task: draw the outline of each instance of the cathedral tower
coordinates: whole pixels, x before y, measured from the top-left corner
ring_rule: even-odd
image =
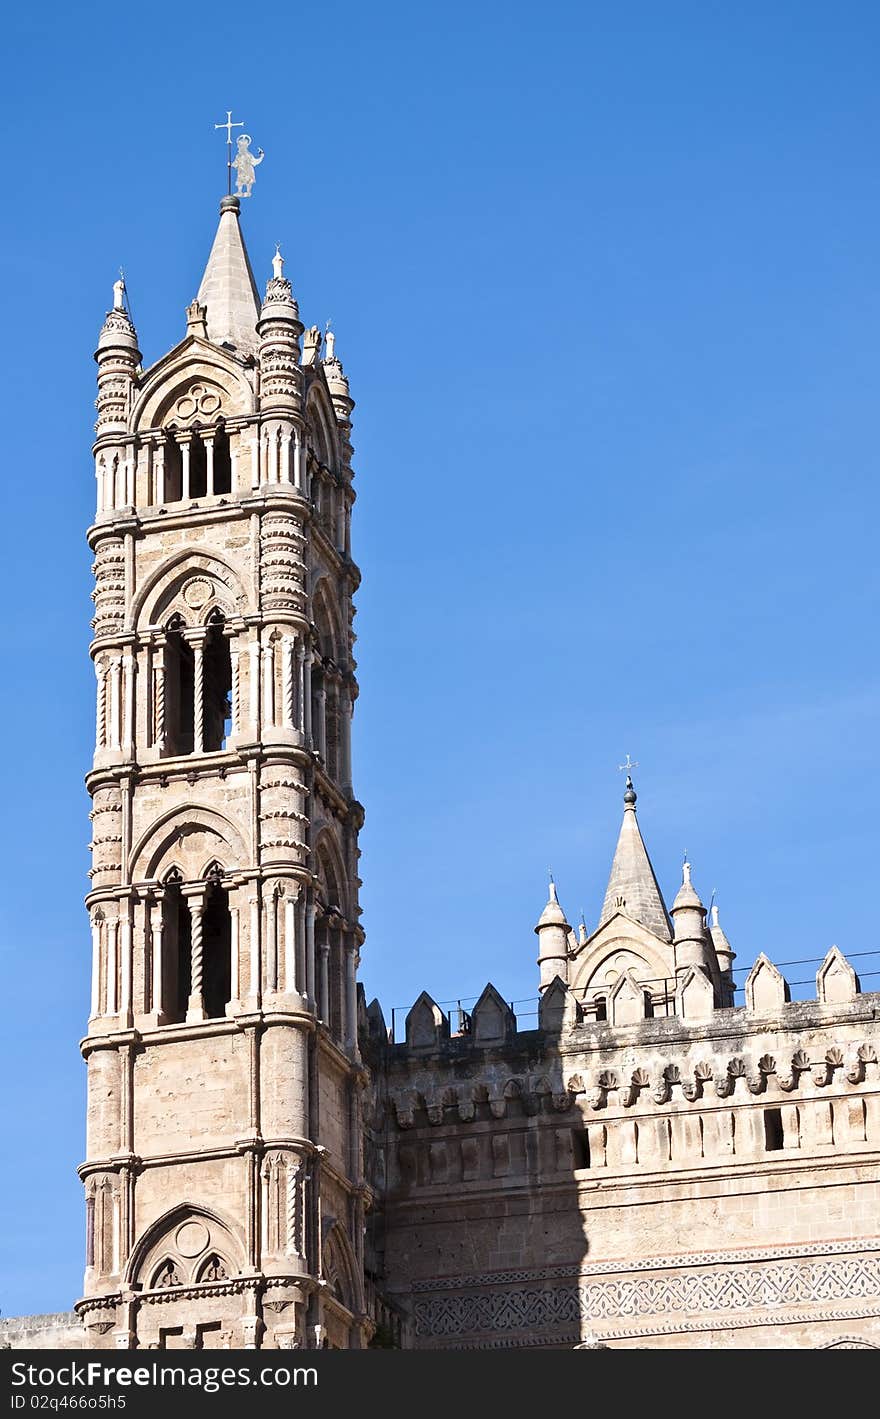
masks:
[[[120,281],[98,343],[97,516],[88,536],[95,558],[93,657],[97,680],[96,746],[92,771],[91,1010],[83,1051],[88,1067],[87,1161],[81,1167],[87,1207],[87,1257],[81,1314],[90,1345],[110,1347],[361,1347],[369,1336],[363,1297],[363,1180],[359,1099],[365,1078],[357,1046],[358,834],[363,815],[351,786],[350,724],[355,695],[351,598],[360,578],[349,552],[352,491],[349,387],[330,336],[304,327],[279,252],[261,304],[240,228],[239,198],[222,199],[218,230],[182,342],[145,371]]]

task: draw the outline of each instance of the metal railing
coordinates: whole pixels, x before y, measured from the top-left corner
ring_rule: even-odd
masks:
[[[482,993],[433,1002],[449,1017],[450,1036],[465,1037],[470,1031],[471,1014]],[[646,978],[639,984],[650,988],[655,1017],[674,1015],[675,977]],[[518,1031],[538,1028],[539,997],[535,995],[505,1002],[514,1017]],[[781,973],[788,967],[812,965],[816,968],[811,975],[786,981],[792,990],[808,986],[815,992],[817,970],[825,959],[823,954],[772,962]],[[389,1043],[402,1043],[405,1039],[405,1020],[413,1006],[392,1006]],[[744,981],[753,967],[753,963],[733,968],[735,1006],[744,1005]],[[576,993],[576,997],[588,1010],[607,996],[609,987],[604,985]],[[867,981],[878,981],[869,990],[880,989],[880,964],[874,969],[865,971],[855,966],[863,992]],[[880,962],[880,947],[872,950],[843,953],[848,962],[871,959]],[[799,998],[806,1000],[812,997],[806,995]]]

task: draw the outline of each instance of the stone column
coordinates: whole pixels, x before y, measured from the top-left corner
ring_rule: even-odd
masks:
[[[329,957],[330,951],[329,940],[325,938],[320,944],[319,949],[319,1017],[328,1026],[330,1021],[329,1000]],[[325,932],[329,933],[329,929],[325,923]]]
[[[352,701],[348,685],[342,685],[340,688],[339,703],[340,779],[343,788],[349,791],[352,787],[351,754],[351,729]]]
[[[277,948],[278,903],[279,897],[277,883],[265,899],[266,927],[266,946],[265,950],[266,964],[266,991],[275,991],[278,985]]]
[[[274,643],[271,642],[262,649],[263,665],[263,726],[269,728],[273,728],[275,720],[275,652]]]
[[[286,728],[295,728],[295,683],[294,668],[295,642],[293,636],[285,636],[282,642],[283,723]]]
[[[357,985],[356,980],[358,956],[356,943],[352,940],[345,943],[345,1042],[347,1051],[353,1055],[357,1055]]]
[[[132,1005],[132,904],[130,899],[125,899],[120,905],[121,913],[119,937],[120,969],[120,987],[119,1014],[122,1025],[131,1024]]]
[[[249,712],[250,724],[255,738],[259,737],[260,661],[260,645],[258,639],[253,639],[248,647],[249,661]]]
[[[178,437],[181,454],[181,501],[190,501],[190,452],[191,434]]]
[[[97,1018],[100,1013],[101,955],[101,925],[103,921],[103,914],[98,908],[92,916],[91,925],[92,947],[92,974],[91,987],[90,1020]]]
[[[152,957],[152,976],[151,1009],[156,1025],[164,1023],[166,1017],[164,1009],[163,990],[164,964],[164,942],[163,891],[155,892],[146,907],[149,914]]]
[[[236,646],[230,645],[231,679],[231,736],[236,737],[240,731],[240,676],[239,661],[240,651]]]
[[[214,497],[214,440],[213,436],[208,436],[203,438],[206,452],[206,496],[210,497]]]
[[[157,439],[154,448],[154,505],[162,505],[165,501],[165,444],[164,439]]]
[[[296,972],[296,917],[297,903],[289,886],[285,901],[284,956],[284,992],[289,995],[299,988],[299,983]]]
[[[165,748],[166,734],[166,676],[165,653],[166,642],[164,636],[159,636],[154,643],[153,652],[154,680],[154,725],[153,742],[162,754]]]
[[[205,1020],[205,1005],[203,991],[203,918],[205,903],[205,891],[203,887],[199,887],[183,890],[191,916],[191,988],[186,1015],[186,1023],[196,1023]]]
[[[296,680],[298,704],[297,728],[305,735],[305,672],[304,668],[305,656],[305,648],[301,638],[297,637],[295,644],[296,668]]]
[[[301,493],[303,488],[302,469],[302,444],[300,431],[298,427],[294,427],[294,458],[293,462],[294,472],[294,485]]]
[[[204,754],[204,644],[207,633],[203,630],[187,632],[186,639],[192,644],[194,657],[194,754]]]
[[[300,888],[296,904],[295,921],[295,978],[297,991],[302,995],[307,995],[306,964],[306,905],[304,888]]]
[[[114,921],[109,921],[106,927],[106,1006],[105,1013],[109,1016],[115,1016],[117,1012],[117,943],[118,923]]]
[[[134,754],[135,724],[135,685],[136,663],[132,654],[128,651],[123,660],[124,686],[124,752],[128,758],[133,758]]]
[[[120,749],[120,715],[121,711],[120,696],[120,682],[122,663],[121,657],[116,656],[111,660],[110,671],[110,730],[109,739],[111,748],[116,750]]]
[[[304,687],[303,710],[304,732],[307,747],[311,747],[312,741],[312,652],[307,643],[304,649]]]
[[[97,683],[96,712],[96,751],[104,748],[106,741],[107,689],[107,675],[102,662],[95,661],[95,668]]]
[[[307,995],[312,1008],[315,1008],[316,1000],[316,966],[315,943],[315,927],[316,907],[313,900],[309,900],[306,910],[306,985]]]
[[[241,990],[240,985],[239,928],[239,906],[230,906],[229,910],[230,916],[230,1000],[235,1001],[240,999]]]
[[[316,695],[317,705],[316,718],[317,716],[316,735],[318,752],[326,765],[326,690],[322,681],[321,686]]]
[[[249,966],[250,974],[249,995],[255,1003],[261,996],[260,982],[260,902],[258,890],[255,889],[250,899],[250,921]]]
[[[290,432],[284,432],[281,436],[281,468],[280,481],[290,484],[291,480],[291,436]]]

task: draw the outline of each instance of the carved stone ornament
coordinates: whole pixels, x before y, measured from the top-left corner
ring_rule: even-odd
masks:
[[[213,586],[207,579],[197,578],[188,582],[183,590],[183,599],[191,609],[198,610],[207,604],[213,593]]]
[[[198,416],[213,418],[219,411],[221,407],[221,401],[216,391],[201,384],[195,384],[188,392],[177,400],[175,406],[175,414],[180,421],[187,422]]]
[[[177,1248],[181,1255],[187,1258],[194,1258],[202,1254],[206,1249],[210,1240],[208,1229],[201,1221],[191,1220],[182,1224],[178,1229],[175,1239]]]

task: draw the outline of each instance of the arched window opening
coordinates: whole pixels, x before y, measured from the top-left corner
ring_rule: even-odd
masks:
[[[180,447],[173,433],[165,440],[164,449],[164,502],[171,503],[180,501],[182,497],[182,455]]]
[[[595,1001],[596,1011],[596,1022],[607,1022],[607,999],[603,996],[598,996]]]
[[[192,754],[194,745],[194,657],[192,648],[184,638],[182,619],[178,616],[172,619],[167,629],[165,655],[165,740],[163,752],[166,757]]]
[[[163,906],[163,1008],[168,1023],[177,1023],[185,1020],[191,988],[191,916],[188,904],[180,889],[180,873],[174,872],[166,879]]]
[[[213,448],[214,494],[222,495],[231,493],[231,459],[229,439],[225,430],[221,425],[215,432]]]
[[[218,882],[214,880],[208,888],[203,916],[203,989],[206,1017],[211,1018],[221,1018],[225,1016],[225,1008],[231,997],[231,924],[227,893]]]
[[[207,492],[207,452],[205,444],[201,436],[197,432],[192,435],[190,442],[189,494],[191,498],[196,499],[204,497]]]
[[[214,611],[209,619],[203,659],[204,751],[211,752],[223,749],[231,732],[231,703],[232,671],[229,639],[224,632],[225,622],[222,612]]]

